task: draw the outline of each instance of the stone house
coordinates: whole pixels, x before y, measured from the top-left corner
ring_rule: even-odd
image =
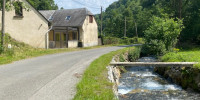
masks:
[[[21,7],[21,8],[17,10],[15,9],[10,10],[5,12],[5,32],[8,33],[13,38],[18,41],[23,42],[37,48],[43,48],[47,47],[45,39],[49,29],[49,21],[39,12],[25,0],[19,0],[17,1],[22,2],[28,7],[29,11],[27,11]],[[2,15],[0,14],[0,18],[2,18]],[[2,22],[2,20],[0,20],[0,25]],[[1,25],[0,28],[2,27]],[[2,13],[1,11],[0,12],[1,13]]]
[[[29,8],[29,12],[21,7],[20,9],[16,10],[16,9],[8,11],[6,11],[5,16],[5,32],[10,34],[11,37],[18,41],[23,42],[37,48],[57,48],[78,47],[83,47],[94,46],[98,44],[98,37],[97,24],[91,12],[84,8],[80,9],[58,10],[38,11],[30,4],[25,0],[17,0],[24,3]],[[0,13],[0,17],[1,19],[1,15]],[[0,19],[0,23],[1,25],[1,21]]]
[[[78,9],[74,9],[56,10],[43,10],[39,12],[45,17],[45,18],[51,22],[52,28],[51,26],[51,30],[49,33],[49,47],[52,48],[57,48],[76,47],[85,47],[94,46],[98,45],[98,29],[97,24],[92,13],[85,8],[80,8]]]

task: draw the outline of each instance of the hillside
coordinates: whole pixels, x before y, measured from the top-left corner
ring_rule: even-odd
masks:
[[[116,2],[115,2],[108,7],[103,14],[103,31],[106,35],[107,36],[122,37],[124,36],[125,26],[125,16],[127,21],[126,20],[127,26],[126,24],[127,33],[127,37],[132,37],[137,35],[137,34],[141,37],[145,36],[144,35],[144,31],[149,27],[149,22],[153,16],[164,18],[168,17],[169,18],[176,18],[183,19],[184,24],[185,28],[181,33],[180,41],[185,42],[200,43],[200,23],[200,10],[199,12],[200,6],[199,7],[200,1],[196,0],[182,0],[182,3],[181,0],[120,0]],[[97,18],[98,25],[100,25],[100,15],[96,15],[96,20]],[[100,26],[99,29],[100,31]]]

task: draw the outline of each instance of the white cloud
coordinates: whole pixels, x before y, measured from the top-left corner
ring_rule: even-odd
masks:
[[[95,14],[100,13],[100,9],[96,9],[101,7],[99,6],[103,6],[104,10],[112,3],[115,1],[119,1],[117,0],[75,0],[76,1],[79,1],[77,2],[73,2],[75,1],[74,0],[60,0],[55,0],[55,3],[58,4],[59,7],[64,7],[66,9],[81,8],[85,8],[85,7],[91,11],[91,12]],[[81,4],[77,3],[80,2],[85,4],[85,6]]]

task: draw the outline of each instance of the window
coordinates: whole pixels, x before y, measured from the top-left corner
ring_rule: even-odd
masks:
[[[15,15],[18,16],[23,16],[23,11],[22,2],[17,1],[14,5],[15,9]]]
[[[53,20],[53,16],[50,16],[48,20],[51,21]]]
[[[76,31],[69,31],[69,40],[78,40],[78,32]]]
[[[68,40],[78,40],[79,39],[78,34],[78,28],[72,27],[68,27]]]
[[[70,20],[71,18],[71,16],[68,16],[64,19],[66,20]]]
[[[55,38],[56,40],[54,41],[60,41],[60,33],[56,33],[56,37]]]
[[[91,14],[89,17],[89,22],[92,23],[93,23],[93,16]]]

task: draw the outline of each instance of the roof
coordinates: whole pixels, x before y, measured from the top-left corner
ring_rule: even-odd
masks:
[[[39,11],[48,21],[51,15],[52,16],[56,10],[44,10],[43,11]]]
[[[93,15],[90,11],[85,8],[80,8],[78,9],[72,9],[56,10],[41,10],[40,12],[44,17],[45,15],[45,17],[48,21],[50,17],[53,17],[53,20],[51,21],[53,26],[68,26],[75,27],[82,26],[84,22],[84,21],[86,18],[86,16],[91,15]],[[66,20],[66,17],[69,16],[71,17],[70,20]]]

